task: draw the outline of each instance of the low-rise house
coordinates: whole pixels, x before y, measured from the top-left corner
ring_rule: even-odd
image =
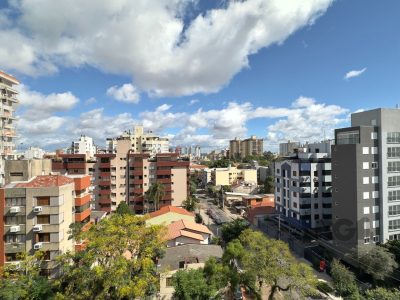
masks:
[[[256,227],[258,227],[258,222],[261,220],[265,219],[265,217],[270,216],[276,215],[275,207],[273,203],[269,205],[264,203],[257,203],[249,208],[247,212],[247,220]]]
[[[270,206],[274,207],[274,194],[260,194],[258,195],[250,195],[242,196],[242,199],[243,205],[249,208],[256,205],[261,205]]]
[[[149,218],[150,219],[146,220],[146,224],[151,225],[167,225],[180,220],[184,220],[195,223],[195,214],[184,209],[184,208],[172,206],[165,206],[160,209],[149,214]]]
[[[184,244],[208,244],[210,240],[211,235],[211,231],[205,226],[197,223],[185,220],[179,220],[168,225],[167,242],[167,247],[172,247]]]
[[[167,248],[164,257],[158,261],[158,270],[160,274],[160,294],[159,292],[160,299],[166,300],[173,299],[174,290],[172,282],[172,278],[175,273],[180,270],[202,268],[207,260],[212,257],[216,257],[218,259],[222,258],[223,252],[222,248],[218,245],[190,244],[180,245],[175,247]]]

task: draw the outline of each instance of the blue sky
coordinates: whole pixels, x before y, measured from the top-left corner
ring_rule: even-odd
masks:
[[[8,42],[0,44],[0,68],[15,75],[22,83],[18,125],[19,143],[51,149],[68,146],[72,140],[82,134],[93,136],[98,144],[103,144],[105,138],[114,136],[138,123],[171,138],[171,143],[177,145],[200,144],[204,149],[225,148],[228,139],[240,136],[256,135],[265,138],[265,149],[275,150],[278,143],[287,140],[313,141],[332,136],[334,128],[347,126],[349,113],[357,110],[381,107],[393,107],[400,102],[399,77],[400,56],[399,19],[400,1],[386,0],[384,9],[379,1],[351,0],[307,0],[296,3],[279,0],[250,0],[243,2],[220,1],[214,8],[205,0],[184,5],[185,1],[134,1],[121,0],[91,8],[96,1],[87,1],[87,5],[74,5],[75,0],[58,6],[49,0],[42,0],[42,8],[33,0],[20,0],[10,4],[3,0],[0,12],[0,38]],[[354,76],[346,80],[345,75],[352,70]]]

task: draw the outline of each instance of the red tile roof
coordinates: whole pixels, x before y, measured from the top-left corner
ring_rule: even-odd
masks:
[[[47,187],[61,186],[72,183],[75,181],[73,179],[62,175],[40,175],[42,176],[37,176],[28,182],[17,183],[15,186],[16,187],[30,188]]]
[[[202,233],[211,234],[210,230],[205,226],[203,225],[188,221],[184,220],[180,220],[172,223],[166,228],[168,228],[167,239],[168,240],[174,239],[180,236],[185,236],[190,237],[195,239],[199,239],[203,240],[203,238],[200,233]]]
[[[172,212],[184,215],[193,216],[195,216],[195,214],[188,211],[180,207],[170,206],[166,206],[164,207],[163,207],[159,210],[156,211],[149,214],[151,219],[152,218],[171,212]]]

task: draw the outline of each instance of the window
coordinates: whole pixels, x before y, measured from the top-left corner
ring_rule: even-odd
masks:
[[[6,198],[6,205],[7,207],[16,206],[25,206],[26,202],[26,198],[18,197],[14,197],[12,198]]]
[[[9,235],[5,235],[5,243],[24,243],[25,241],[25,235],[19,234],[11,234]]]
[[[369,244],[370,242],[370,237],[364,237],[364,244]]]
[[[396,219],[398,220],[389,220],[389,230],[396,230],[400,229],[400,219]]]
[[[390,158],[400,158],[400,147],[388,147],[387,150],[387,157]]]
[[[391,205],[393,206],[389,206],[388,209],[389,216],[399,215],[400,213],[400,205]]]
[[[372,207],[372,213],[379,213],[379,206],[376,206],[376,205]]]
[[[50,215],[38,215],[37,218],[37,224],[50,224]]]
[[[374,184],[378,184],[379,182],[379,177],[378,176],[375,176],[371,177],[371,183]]]
[[[369,214],[370,212],[370,208],[368,207],[364,207],[363,210],[364,215],[365,214]]]
[[[389,177],[388,178],[388,187],[400,186],[400,176],[391,176]]]
[[[369,162],[363,162],[363,169],[369,169]]]
[[[293,197],[297,197],[297,192],[293,192]]]
[[[375,235],[377,236],[373,236],[373,241],[374,243],[378,243],[380,240],[380,239],[379,235]]]
[[[319,214],[315,214],[314,216],[314,220],[319,220],[319,216],[320,218]]]
[[[365,221],[364,224],[364,229],[370,229],[370,222],[369,221]]]
[[[371,132],[371,139],[377,139],[377,132]]]
[[[318,203],[314,203],[314,209],[318,209]]]
[[[166,280],[166,287],[172,287],[173,285],[173,278],[171,277],[167,277]]]
[[[371,165],[371,169],[378,169],[378,162],[372,162]]]
[[[48,196],[44,197],[39,197],[35,198],[37,199],[37,206],[46,206],[50,205],[50,197]]]
[[[369,184],[369,177],[363,177],[363,184]]]
[[[400,143],[400,132],[388,132],[387,137],[387,143]]]
[[[379,228],[379,220],[373,220],[372,223],[372,227],[375,228]]]
[[[5,224],[8,225],[14,225],[25,224],[26,222],[26,217],[24,215],[21,215],[17,216],[6,216],[5,219]]]
[[[394,162],[388,162],[388,172],[400,172],[400,162],[398,161]]]
[[[369,154],[369,147],[363,147],[362,149],[362,153],[365,154]]]
[[[392,234],[394,235],[389,235],[389,240],[400,240],[400,234]]]
[[[39,233],[38,236],[38,241],[41,242],[50,242],[50,233]]]
[[[391,201],[400,201],[400,190],[395,190],[393,191],[389,191],[388,194],[388,200]]]
[[[363,199],[369,199],[370,193],[368,192],[363,192]]]
[[[379,198],[379,191],[373,191],[372,194],[372,198],[375,199]]]
[[[378,147],[371,147],[371,154],[378,154]]]
[[[298,207],[297,202],[293,202],[293,207],[296,208]]]
[[[10,176],[13,177],[22,177],[23,176],[23,172],[10,172]]]
[[[293,176],[296,177],[297,176],[297,172],[295,171],[293,171]]]

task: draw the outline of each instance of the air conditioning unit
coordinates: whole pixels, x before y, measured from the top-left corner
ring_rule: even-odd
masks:
[[[37,250],[41,249],[43,247],[43,243],[41,242],[37,242],[39,243],[34,244],[34,249]]]
[[[38,232],[42,231],[43,228],[41,224],[33,226],[33,232]]]
[[[42,212],[42,208],[43,210],[42,206],[37,206],[33,208],[33,212],[37,213]]]
[[[19,225],[15,225],[17,226],[11,226],[10,229],[11,234],[12,233],[16,233],[20,231],[21,229]]]
[[[12,213],[19,213],[21,211],[20,207],[16,206],[14,206],[10,208],[9,212]]]

